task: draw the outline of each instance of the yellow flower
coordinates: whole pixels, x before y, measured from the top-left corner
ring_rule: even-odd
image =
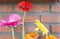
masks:
[[[39,35],[35,32],[31,32],[25,35],[25,39],[37,39],[37,38]]]
[[[49,39],[57,39],[54,35],[50,34],[49,37]]]
[[[55,36],[51,34],[49,35],[47,35],[43,37],[40,38],[42,39],[57,39],[56,36]]]
[[[35,24],[37,25],[37,29],[36,27],[35,31],[41,30],[43,35],[46,34],[47,35],[49,31],[47,29],[40,21],[41,20],[36,20]]]

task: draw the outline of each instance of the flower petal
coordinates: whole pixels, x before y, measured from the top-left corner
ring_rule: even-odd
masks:
[[[7,23],[7,21],[5,20],[0,20],[0,23]]]
[[[10,15],[5,19],[9,22],[13,22],[21,20],[21,17],[19,15],[15,14],[12,14]]]
[[[20,16],[17,14],[13,14],[9,15],[6,19],[2,20],[0,20],[0,26],[11,26],[15,27],[20,24],[22,24],[21,20],[21,16]]]
[[[18,7],[24,11],[30,11],[30,10],[32,7],[32,3],[31,2],[23,1],[19,3],[18,2]]]
[[[0,20],[0,26],[2,27],[3,26],[7,26],[6,22],[7,24],[7,21],[5,20]]]
[[[49,31],[48,30],[40,21],[41,20],[36,20],[36,23],[35,23],[37,26],[39,30],[41,30],[43,35],[46,34],[47,35]]]

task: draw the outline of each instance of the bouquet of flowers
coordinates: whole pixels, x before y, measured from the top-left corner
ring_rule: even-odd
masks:
[[[37,27],[34,32],[30,32],[26,34],[25,33],[24,26],[24,22],[26,14],[26,13],[30,11],[32,7],[32,3],[31,2],[23,1],[18,3],[18,7],[22,10],[23,10],[24,13],[22,19],[20,18],[22,17],[17,14],[12,14],[8,16],[7,17],[6,19],[2,20],[0,20],[0,27],[7,27],[11,28],[12,34],[12,39],[15,39],[14,31],[14,27],[19,27],[17,25],[23,24],[22,25],[22,39],[37,39],[39,35],[37,31],[41,30],[39,31],[41,31],[44,38],[40,38],[43,39],[58,39],[52,34],[50,34],[48,35],[49,30],[41,23],[39,19],[36,20],[35,23]],[[21,22],[21,20],[22,20],[22,21]]]
[[[36,27],[35,32],[31,32],[25,35],[24,28],[24,21],[26,13],[27,12],[29,12],[32,7],[32,3],[31,2],[23,1],[19,3],[18,6],[20,9],[24,11],[23,19],[22,23],[23,21],[22,28],[23,28],[22,31],[23,29],[22,35],[22,39],[37,39],[39,35],[37,32],[39,30],[41,30],[43,36],[44,34],[45,36],[45,38],[43,39],[57,39],[54,35],[50,34],[49,36],[48,33],[49,32],[48,29],[39,21],[41,20],[36,20],[35,23],[37,25],[37,29]],[[41,39],[42,39],[42,38],[41,37]]]

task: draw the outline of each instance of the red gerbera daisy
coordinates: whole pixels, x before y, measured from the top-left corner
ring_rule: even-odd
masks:
[[[31,2],[23,1],[19,3],[18,2],[18,6],[21,10],[26,11],[30,11],[30,10],[32,7],[32,3]]]

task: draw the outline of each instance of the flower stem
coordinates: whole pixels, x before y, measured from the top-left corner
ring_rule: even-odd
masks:
[[[15,39],[14,31],[14,27],[11,27],[12,33],[12,39]]]
[[[24,29],[24,23],[26,12],[24,12],[22,19],[23,24],[22,25],[22,39],[24,39],[25,32]]]

